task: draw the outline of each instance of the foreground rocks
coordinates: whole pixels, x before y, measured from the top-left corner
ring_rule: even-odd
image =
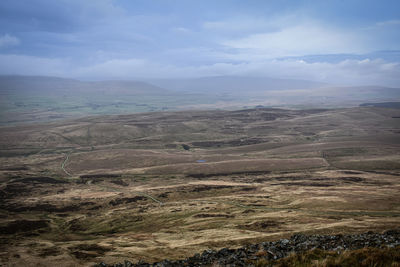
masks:
[[[257,244],[249,245],[236,249],[224,248],[220,250],[205,250],[200,254],[198,253],[191,257],[180,260],[165,260],[153,263],[148,263],[141,261],[135,264],[127,260],[123,263],[111,264],[101,263],[94,266],[99,267],[146,267],[193,266],[254,266],[254,263],[260,260],[277,260],[288,256],[289,254],[302,252],[314,249],[318,249],[334,251],[353,250],[366,247],[389,248],[400,246],[400,230],[390,230],[380,234],[371,232],[354,235],[309,235],[295,234],[289,239],[283,239],[271,242],[264,242]]]

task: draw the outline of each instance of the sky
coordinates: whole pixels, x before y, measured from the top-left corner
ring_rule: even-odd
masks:
[[[324,0],[292,0],[196,0],[1,0],[0,5],[0,74],[56,76],[89,80],[124,79],[142,80],[160,78],[185,78],[228,75],[300,79],[347,85],[380,85],[400,87],[400,0]]]

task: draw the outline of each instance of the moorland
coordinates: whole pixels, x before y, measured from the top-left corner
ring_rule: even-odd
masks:
[[[247,244],[289,237],[296,233],[311,234],[334,234],[373,231],[379,232],[400,227],[400,118],[400,108],[366,106],[335,109],[309,109],[295,110],[268,108],[243,109],[230,111],[220,110],[161,112],[83,117],[66,120],[2,126],[0,130],[0,219],[0,263],[14,265],[50,265],[56,261],[60,266],[92,265],[99,262],[147,261],[184,258],[208,248],[237,247]]]

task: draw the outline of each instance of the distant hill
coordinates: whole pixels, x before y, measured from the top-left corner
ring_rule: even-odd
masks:
[[[0,76],[0,92],[5,93],[13,94],[21,92],[39,94],[46,93],[91,93],[106,92],[109,94],[113,93],[136,94],[166,94],[172,92],[144,82],[136,81],[98,81],[94,82],[90,81],[82,81],[55,77],[35,76],[28,76],[8,75],[6,76]]]
[[[193,97],[182,96],[182,93],[174,92],[140,81],[83,81],[53,77],[29,76],[20,76],[11,75],[7,76],[0,76],[0,124],[44,121],[94,115],[121,114],[155,111],[160,110],[170,109],[181,104],[190,104],[190,102],[185,102],[185,99],[197,99]]]
[[[306,94],[309,99],[308,101],[311,101],[311,99],[319,99],[327,103],[334,103],[351,104],[356,106],[362,103],[371,102],[377,103],[378,102],[391,102],[400,100],[400,88],[394,88],[379,86],[352,86],[350,87],[327,87],[309,90],[308,90]]]
[[[191,92],[206,93],[214,93],[247,94],[257,93],[274,90],[288,90],[311,89],[326,86],[327,84],[318,82],[302,80],[286,79],[280,79],[264,77],[254,77],[232,76],[219,76],[215,77],[208,77],[188,79],[167,79],[149,80],[150,83],[170,90]]]
[[[384,102],[382,103],[366,103],[360,104],[360,107],[378,107],[389,108],[393,108],[400,109],[400,102]]]
[[[288,108],[330,108],[356,106],[362,103],[369,102],[385,102],[400,101],[400,88],[392,88],[380,86],[334,86],[327,84],[313,81],[289,79],[280,79],[264,77],[222,76],[208,77],[188,79],[169,79],[149,80],[148,82],[157,86],[178,92],[187,92],[203,94],[214,97],[218,101],[224,104],[229,101],[238,103],[239,102],[243,103],[243,107],[248,106],[262,106]]]
[[[230,110],[257,107],[273,107],[299,109],[322,108],[353,107],[365,103],[376,103],[400,101],[400,89],[377,86],[333,87],[326,84],[311,81],[254,77],[225,76],[188,79],[155,80],[146,82],[138,81],[83,81],[55,77],[25,76],[0,76],[0,124],[44,121],[93,115],[126,114],[144,112],[171,110],[223,109]]]

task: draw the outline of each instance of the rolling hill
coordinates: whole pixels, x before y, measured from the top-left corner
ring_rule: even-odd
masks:
[[[400,100],[400,89],[377,86],[340,87],[310,81],[253,77],[224,76],[216,77],[207,77],[194,79],[156,80],[147,82],[137,81],[83,81],[53,77],[25,76],[0,76],[0,124],[46,121],[60,119],[81,117],[91,115],[129,114],[133,113],[170,110],[191,110],[218,109],[233,110],[256,107],[269,107],[298,109],[352,107],[368,102],[387,102]]]

